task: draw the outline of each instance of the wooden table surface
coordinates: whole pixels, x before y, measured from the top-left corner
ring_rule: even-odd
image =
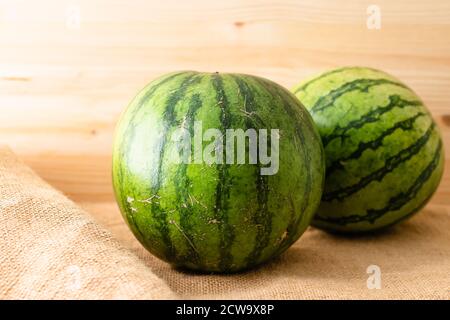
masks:
[[[109,228],[118,232],[125,228],[114,202],[110,174],[112,136],[116,119],[132,97],[149,81],[163,73],[182,69],[249,73],[269,78],[289,88],[307,76],[331,68],[346,65],[359,65],[380,68],[397,76],[414,89],[430,108],[442,131],[446,148],[446,172],[431,205],[450,207],[450,0],[410,1],[328,1],[323,0],[277,1],[174,1],[61,0],[29,1],[10,0],[0,2],[0,144],[7,144],[43,178],[89,210]],[[374,27],[373,21],[380,21],[379,29]],[[378,11],[381,19],[375,20]],[[375,2],[377,8],[369,7]]]

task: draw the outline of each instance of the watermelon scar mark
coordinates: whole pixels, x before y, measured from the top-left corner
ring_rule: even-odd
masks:
[[[127,196],[127,201],[130,205],[130,210],[134,213],[138,212],[137,208],[131,206],[133,202],[137,201],[138,202],[142,203],[151,204],[154,202],[158,204],[160,202],[152,200],[155,199],[160,199],[160,196],[156,194],[155,194],[150,197],[146,199],[142,200],[137,200],[130,196]]]
[[[194,196],[189,193],[188,192],[188,196],[192,206],[194,205],[194,201],[197,205],[198,204],[204,208],[204,209],[208,209],[206,205],[205,205],[197,199],[194,197],[196,196]]]
[[[137,211],[137,209],[136,208],[132,206],[132,204],[135,200],[135,199],[129,196],[127,198],[127,203],[130,204],[130,209],[132,213],[136,213]]]
[[[146,199],[142,200],[138,200],[138,202],[150,204],[153,203],[153,199],[156,198],[156,199],[160,199],[160,196],[156,194],[155,194],[150,197]],[[154,203],[158,203],[157,201]]]
[[[184,237],[188,242],[194,251],[198,254],[199,254],[199,252],[196,248],[192,241],[191,240],[183,230],[176,222],[176,221],[172,219],[168,221],[170,222],[169,223],[174,225]]]

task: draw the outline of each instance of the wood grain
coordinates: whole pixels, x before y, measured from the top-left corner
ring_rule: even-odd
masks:
[[[12,1],[0,1],[0,142],[7,144],[15,151],[45,179],[77,202],[88,203],[97,211],[111,212],[113,197],[110,174],[111,148],[114,125],[120,113],[135,94],[149,81],[162,73],[183,69],[249,73],[267,77],[287,87],[291,87],[305,77],[333,67],[345,65],[363,65],[383,69],[401,78],[421,96],[432,112],[442,130],[446,151],[446,172],[432,203],[450,206],[450,1],[377,1],[381,14],[381,30],[369,30],[366,25],[368,1],[280,1],[276,4],[272,1],[127,1],[107,0],[85,1]],[[79,27],[71,23],[73,10],[80,12]]]

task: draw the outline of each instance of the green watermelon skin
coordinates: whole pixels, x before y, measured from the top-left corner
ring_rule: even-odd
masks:
[[[309,114],[291,92],[268,80],[248,75],[236,74],[202,73],[185,71],[166,75],[150,83],[137,95],[121,116],[116,129],[113,151],[113,184],[117,200],[124,218],[137,239],[154,255],[176,266],[207,272],[234,272],[250,268],[280,254],[299,238],[306,229],[319,205],[323,189],[325,164],[324,154],[319,134]],[[195,121],[202,121],[203,131],[209,128],[228,129],[279,129],[279,169],[276,174],[261,176],[259,164],[175,164],[170,160],[174,153],[175,145],[168,137],[174,130],[182,126],[192,132]]]
[[[335,232],[365,232],[377,230],[394,224],[416,213],[425,205],[437,188],[443,173],[444,161],[444,152],[440,132],[424,104],[414,92],[394,77],[381,71],[362,67],[347,67],[333,70],[303,82],[292,89],[294,93],[310,112],[318,128],[326,154],[326,182],[321,204],[312,224],[316,227]]]

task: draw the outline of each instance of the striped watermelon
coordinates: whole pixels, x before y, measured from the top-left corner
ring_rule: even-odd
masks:
[[[266,79],[247,75],[234,74],[202,73],[186,71],[166,75],[152,82],[137,95],[123,114],[117,126],[113,154],[113,182],[117,201],[124,217],[135,236],[154,255],[174,265],[196,270],[216,272],[232,272],[252,267],[286,250],[307,228],[320,202],[323,187],[325,163],[320,137],[308,112],[289,91]],[[262,164],[206,163],[179,163],[172,161],[179,151],[170,135],[181,127],[194,134],[191,141],[195,143],[195,124],[202,122],[202,130],[217,129],[223,132],[227,129],[279,129],[279,168],[275,174],[261,175]],[[199,147],[206,148],[204,140]],[[246,148],[246,160],[250,154]]]
[[[326,158],[326,182],[321,204],[312,225],[331,231],[361,232],[379,229],[393,224],[410,216],[420,210],[430,198],[436,189],[443,173],[444,155],[440,134],[429,112],[416,94],[397,79],[383,72],[369,68],[355,67],[348,67],[330,71],[300,84],[292,90],[310,112],[319,130],[325,150]]]

